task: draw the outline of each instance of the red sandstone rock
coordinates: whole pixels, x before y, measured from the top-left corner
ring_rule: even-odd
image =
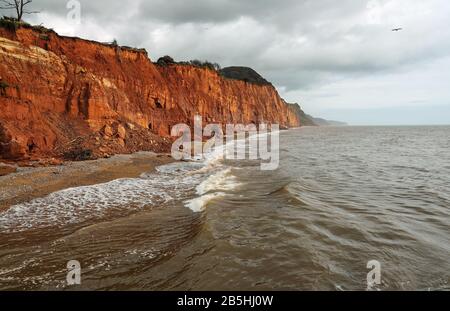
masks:
[[[125,139],[126,137],[126,130],[124,126],[120,124],[119,124],[117,128],[117,134],[120,139]]]
[[[113,129],[108,125],[106,125],[104,126],[102,131],[105,138],[109,138],[113,136]]]
[[[172,126],[179,123],[193,124],[194,114],[200,114],[207,123],[279,123],[282,128],[300,126],[297,112],[282,100],[272,85],[258,85],[236,80],[224,79],[216,71],[185,65],[156,66],[150,60],[145,51],[126,48],[120,48],[81,39],[62,37],[53,32],[48,32],[44,40],[37,30],[21,28],[13,32],[0,28],[0,75],[9,87],[6,95],[0,96],[0,158],[22,159],[31,155],[43,157],[61,157],[69,151],[86,147],[99,157],[109,154],[147,150],[161,151],[169,148],[170,140],[162,140],[156,136],[168,137]],[[120,139],[105,140],[96,133],[100,133],[106,138],[116,136]],[[148,144],[150,137],[158,142],[153,145]],[[100,145],[107,149],[103,152],[99,152]],[[116,124],[114,132],[111,124]]]

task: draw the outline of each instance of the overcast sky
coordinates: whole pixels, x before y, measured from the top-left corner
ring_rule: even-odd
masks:
[[[67,1],[34,0],[32,8],[42,11],[39,15],[24,17],[27,21],[53,28],[61,34],[78,36],[101,41],[117,40],[119,44],[146,48],[153,60],[167,54],[178,60],[200,59],[217,62],[224,66],[239,65],[252,67],[277,87],[282,97],[291,102],[298,102],[306,112],[317,116],[344,121],[354,124],[450,124],[450,1],[446,0],[277,0],[149,0],[143,1],[81,0],[81,23],[77,25],[67,19]],[[391,32],[396,27],[402,27],[403,31]]]

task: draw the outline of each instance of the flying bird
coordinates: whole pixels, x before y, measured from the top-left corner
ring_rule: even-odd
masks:
[[[397,32],[403,30],[403,28],[396,28],[392,29],[393,32]]]

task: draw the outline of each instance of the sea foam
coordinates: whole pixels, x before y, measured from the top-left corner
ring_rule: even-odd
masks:
[[[227,194],[220,192],[216,193],[213,193],[207,194],[185,202],[185,206],[192,210],[195,214],[196,213],[204,211],[208,203],[214,199],[216,199],[224,196]]]

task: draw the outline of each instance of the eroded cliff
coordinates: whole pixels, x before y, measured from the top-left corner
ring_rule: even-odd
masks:
[[[263,85],[225,78],[213,70],[186,65],[159,66],[152,63],[146,51],[61,36],[52,31],[37,27],[22,27],[18,29],[0,29],[0,158],[17,160],[48,157],[80,159],[104,156],[108,154],[132,152],[140,150],[165,151],[170,145],[169,133],[172,126],[179,123],[192,124],[195,113],[201,115],[205,122],[257,124],[265,122],[277,123],[284,127],[298,127],[300,123],[297,111],[283,101],[272,84]]]

